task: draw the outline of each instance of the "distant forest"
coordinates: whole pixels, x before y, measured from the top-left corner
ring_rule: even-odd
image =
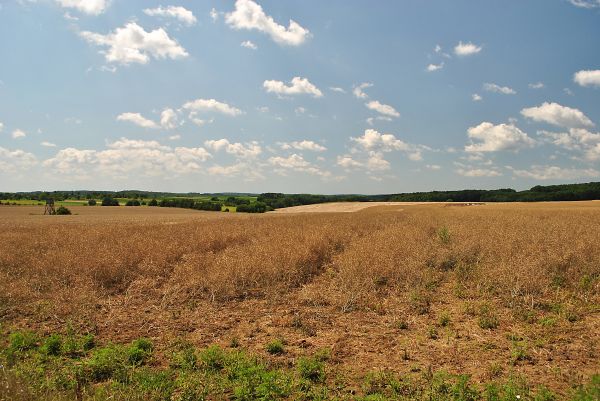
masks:
[[[253,194],[245,193],[175,193],[140,191],[133,190],[113,192],[109,191],[72,191],[0,193],[0,199],[10,200],[29,199],[44,200],[51,197],[56,200],[75,199],[101,199],[106,197],[136,199],[153,199],[162,200],[158,206],[175,207],[190,207],[185,199],[207,196],[226,196],[231,198],[252,196],[258,198],[249,205],[238,205],[238,212],[261,212],[286,207],[331,202],[344,202],[348,201],[369,202],[373,201],[432,202],[526,202],[549,201],[572,201],[600,199],[600,181],[591,183],[571,184],[543,186],[535,186],[528,190],[518,191],[509,188],[492,190],[476,190],[440,191],[371,195],[349,194],[341,195],[292,194],[274,193]]]

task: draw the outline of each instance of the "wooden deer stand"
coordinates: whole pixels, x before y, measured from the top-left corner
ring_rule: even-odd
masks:
[[[55,215],[56,213],[56,211],[54,205],[54,199],[50,198],[48,198],[47,200],[46,198],[46,203],[44,213],[44,215],[48,214],[49,215]]]

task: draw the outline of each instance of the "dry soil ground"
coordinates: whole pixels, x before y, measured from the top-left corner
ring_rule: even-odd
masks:
[[[296,358],[324,347],[332,350],[331,369],[346,377],[350,387],[360,388],[362,377],[370,371],[389,371],[404,375],[441,370],[469,374],[478,382],[501,379],[520,373],[534,385],[544,384],[560,394],[600,371],[600,202],[561,202],[533,204],[491,204],[471,206],[456,204],[356,203],[307,206],[260,215],[234,214],[164,208],[72,207],[73,216],[41,216],[42,207],[0,206],[0,321],[5,331],[27,328],[43,333],[64,332],[67,325],[95,334],[100,341],[126,342],[141,336],[152,338],[161,356],[174,341],[182,338],[200,347],[216,343],[227,347],[234,339],[243,347],[277,363],[292,363]],[[264,344],[280,337],[287,344],[285,355],[267,355]]]

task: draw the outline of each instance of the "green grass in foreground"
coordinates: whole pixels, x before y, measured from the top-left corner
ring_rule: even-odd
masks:
[[[31,332],[21,331],[2,336],[0,348],[0,400],[26,400],[33,399],[56,400],[209,400],[347,400],[447,400],[464,401],[485,400],[489,401],[520,400],[543,401],[566,399],[573,401],[597,401],[600,396],[600,375],[594,376],[589,383],[569,390],[567,395],[559,396],[544,388],[531,389],[524,378],[515,377],[503,383],[472,384],[468,376],[452,375],[441,372],[399,376],[384,371],[368,374],[358,392],[347,386],[343,377],[328,364],[328,351],[323,350],[296,360],[293,367],[283,361],[270,362],[235,348],[229,349],[213,346],[200,350],[184,342],[173,344],[162,355],[161,364],[150,340],[139,339],[127,344],[106,344],[99,346],[91,335],[57,334],[41,337]]]

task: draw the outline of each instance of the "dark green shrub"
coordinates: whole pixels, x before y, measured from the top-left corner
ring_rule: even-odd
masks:
[[[576,389],[571,399],[573,401],[596,401],[600,399],[600,373],[592,376],[589,384],[580,386]]]
[[[226,360],[226,356],[224,351],[217,345],[214,345],[209,347],[200,353],[200,358],[204,366],[209,369],[216,370],[220,370],[224,368]]]
[[[42,350],[48,355],[56,356],[60,354],[62,349],[63,342],[61,337],[57,334],[52,334],[45,340]]]
[[[199,364],[197,355],[195,349],[191,345],[187,345],[180,350],[176,352],[174,352],[171,361],[171,367],[187,370],[193,370],[197,369]]]
[[[155,199],[153,199],[149,201],[148,206],[158,206],[158,201]]]
[[[85,376],[89,380],[96,382],[107,380],[113,378],[120,381],[124,381],[126,378],[126,350],[120,346],[111,345],[95,350],[88,361],[84,365]]]
[[[119,206],[119,204],[118,200],[111,197],[107,197],[103,198],[101,205],[104,206]]]
[[[152,343],[147,339],[142,338],[134,341],[132,343],[127,350],[127,354],[128,362],[133,365],[140,365],[144,363],[151,355],[153,348]]]
[[[279,355],[284,353],[285,352],[283,343],[281,340],[277,339],[272,341],[267,344],[266,348],[267,352],[273,355]]]
[[[298,372],[301,378],[317,383],[322,383],[325,379],[325,370],[324,363],[315,358],[303,357],[298,359],[297,366]]]
[[[125,206],[139,206],[141,205],[139,201],[134,199],[135,200],[127,200]]]
[[[33,332],[29,331],[20,331],[9,334],[9,351],[26,351],[35,348],[37,345],[37,336]]]
[[[72,214],[70,210],[67,208],[63,206],[59,206],[56,210],[55,214],[58,215],[70,215]]]
[[[88,201],[88,205],[91,206],[96,206],[97,203],[95,199],[91,199],[89,200]]]

